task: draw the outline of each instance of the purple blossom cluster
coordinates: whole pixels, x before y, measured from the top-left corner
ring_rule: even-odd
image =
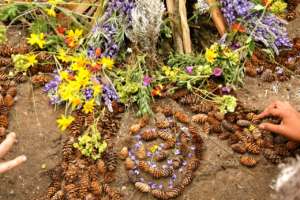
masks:
[[[92,35],[90,39],[88,51],[88,55],[92,58],[96,57],[94,53],[97,47],[103,50],[102,56],[109,57],[115,57],[119,52],[122,41],[122,37],[120,37],[120,33],[124,27],[129,26],[131,19],[131,12],[134,7],[134,0],[112,0],[107,3],[107,7],[104,14],[100,20],[96,24],[93,28]]]
[[[102,98],[105,104],[111,113],[112,111],[113,113],[112,102],[113,101],[119,101],[119,97],[113,87],[107,84],[104,84],[103,87],[103,91]]]
[[[89,100],[93,98],[94,91],[92,90],[94,89],[88,88],[84,90],[84,92],[86,100]]]
[[[52,105],[56,104],[60,102],[60,100],[57,94],[58,85],[60,84],[61,80],[59,76],[60,75],[55,75],[53,79],[54,80],[52,80],[44,86],[44,92],[48,93],[48,96],[50,100],[50,102]]]
[[[252,34],[253,38],[257,41],[262,42],[266,46],[272,48],[277,55],[279,52],[278,48],[282,47],[286,47],[291,48],[292,44],[288,36],[286,28],[285,29],[286,22],[282,20],[274,15],[270,13],[264,13],[263,17],[261,12],[254,9],[256,4],[248,0],[219,0],[222,6],[221,10],[228,24],[231,25],[239,20],[241,21],[245,21],[244,25],[248,34]]]

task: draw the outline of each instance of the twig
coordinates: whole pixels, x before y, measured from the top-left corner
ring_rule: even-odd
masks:
[[[190,35],[190,30],[188,24],[187,16],[186,5],[186,0],[179,0],[179,14],[181,22],[182,35],[183,41],[184,52],[187,54],[193,53],[192,52],[192,47]]]

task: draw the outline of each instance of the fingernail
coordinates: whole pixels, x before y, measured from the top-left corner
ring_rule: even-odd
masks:
[[[23,156],[22,154],[21,159],[23,162],[27,161],[27,158],[24,154]]]
[[[259,126],[260,129],[264,129],[266,127],[262,124],[260,125]]]

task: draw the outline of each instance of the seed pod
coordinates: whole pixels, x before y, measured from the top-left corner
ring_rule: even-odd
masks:
[[[173,170],[172,170],[169,168],[158,168],[150,167],[150,171],[149,172],[153,177],[157,179],[160,178],[168,177],[172,175],[173,174]]]
[[[246,143],[245,146],[248,152],[254,154],[259,154],[261,151],[260,147],[254,143]]]
[[[135,167],[135,162],[129,158],[126,158],[125,162],[124,165],[125,163],[125,168],[128,170],[134,169]]]
[[[229,141],[228,142],[230,145],[238,143],[240,140],[236,134],[231,134],[229,138]]]
[[[213,104],[210,104],[212,103],[202,101],[201,103],[196,105],[192,105],[191,108],[192,112],[197,113],[206,113],[206,114],[212,111],[213,109]]]
[[[100,174],[104,174],[106,171],[106,167],[105,162],[101,159],[100,158],[97,162],[97,166],[98,170],[100,173]]]
[[[97,180],[93,180],[91,183],[91,185],[90,189],[93,194],[97,196],[101,195],[103,191],[103,187],[102,186]]]
[[[122,200],[122,196],[121,195],[118,191],[113,188],[111,188],[108,184],[104,184],[103,188],[105,193],[111,198],[109,199],[118,200]]]
[[[61,190],[60,190],[56,192],[50,200],[63,200],[64,198],[64,192]]]
[[[251,122],[247,120],[238,120],[237,123],[238,126],[243,127],[249,127],[251,124]]]
[[[277,164],[281,162],[281,157],[278,155],[277,155],[275,151],[270,149],[265,149],[263,153],[264,157],[271,162],[275,164]]]
[[[167,140],[164,144],[163,148],[167,150],[167,149],[171,149],[174,148],[174,147],[176,143],[176,141],[174,137],[173,139]]]
[[[73,147],[74,139],[75,138],[71,137],[69,138],[65,141],[62,149],[63,159],[64,161],[68,161],[71,160],[71,157],[73,153]]]
[[[240,163],[245,166],[250,167],[254,167],[257,163],[257,162],[254,158],[247,156],[242,156],[240,160]]]
[[[209,116],[207,120],[209,123],[211,127],[211,129],[210,129],[212,133],[221,133],[222,131],[221,123],[213,117]]]
[[[218,135],[218,138],[221,140],[225,140],[229,139],[229,138],[231,134],[227,132],[222,132],[222,133]]]
[[[144,145],[141,145],[138,149],[135,154],[136,154],[137,158],[142,160],[146,158],[146,149]]]
[[[155,190],[151,190],[151,193],[155,198],[163,200],[168,200],[169,199],[166,195],[166,194],[163,190],[159,189],[153,189]]]
[[[262,135],[261,131],[257,128],[255,128],[252,132],[252,134],[255,140],[256,140],[262,137]]]
[[[164,151],[160,151],[159,153],[154,156],[154,160],[158,162],[160,162],[166,160],[166,159],[168,156],[168,154]]]
[[[172,99],[177,100],[189,94],[189,91],[186,89],[179,89],[177,90],[171,95],[170,96]]]
[[[200,163],[199,159],[195,158],[191,158],[193,159],[190,159],[187,165],[187,170],[193,171],[197,170],[200,164]]]
[[[186,172],[188,173],[185,173],[181,182],[184,187],[185,187],[192,183],[193,178],[193,174],[190,172]]]
[[[234,133],[236,130],[236,129],[233,124],[232,124],[226,120],[222,120],[221,124],[222,128],[230,132]]]
[[[284,157],[286,157],[290,156],[290,153],[286,146],[287,145],[277,145],[276,147],[275,145],[274,151],[275,151],[277,155]]]
[[[119,157],[124,160],[125,159],[127,158],[129,154],[128,149],[127,147],[123,147],[119,153]]]
[[[209,123],[207,122],[203,124],[201,128],[204,134],[208,135],[211,131],[211,127]]]
[[[8,107],[12,107],[14,104],[14,98],[10,95],[7,94],[4,98],[4,105],[6,105]]]
[[[149,185],[145,183],[140,182],[136,182],[135,185],[135,186],[140,192],[147,193],[151,191],[151,189]]]
[[[9,107],[3,104],[0,104],[0,115],[4,115],[7,116],[9,112]]]
[[[188,94],[186,95],[180,99],[180,103],[184,104],[185,105],[192,105],[200,103],[202,100],[198,95],[192,94]]]
[[[143,161],[139,161],[138,166],[141,170],[146,172],[150,172],[150,166],[147,162]]]
[[[114,171],[116,168],[118,163],[117,159],[117,155],[115,151],[112,149],[108,149],[105,154],[104,156],[104,160],[108,171]]]
[[[238,153],[242,154],[246,153],[247,150],[244,144],[242,143],[235,143],[237,144],[232,144],[231,146],[232,150]]]
[[[176,113],[175,111],[175,116],[178,121],[182,123],[189,123],[189,116],[181,112],[177,111]]]
[[[60,185],[55,183],[51,183],[49,187],[47,189],[47,195],[46,195],[49,199],[55,195],[58,190],[60,190]]]
[[[183,157],[181,156],[176,156],[176,157],[172,159],[172,165],[174,169],[179,169],[181,166],[183,161]]]
[[[184,189],[184,188],[183,184],[178,184],[180,185],[177,185],[170,189],[166,190],[165,195],[166,198],[171,199],[175,198],[181,195]]]
[[[131,126],[130,129],[129,128],[131,134],[135,134],[139,132],[141,129],[141,125],[139,124],[135,124]]]
[[[164,115],[168,117],[173,115],[173,111],[171,107],[169,106],[164,106],[161,110],[160,112],[164,114]]]
[[[9,95],[13,97],[15,97],[17,94],[17,88],[15,87],[11,87],[7,90],[6,94],[7,92],[7,95]]]
[[[192,120],[191,121],[193,122],[202,124],[206,122],[208,117],[206,114],[197,114],[192,116]]]
[[[158,131],[158,136],[162,139],[166,141],[170,140],[174,140],[174,138],[172,134],[171,134],[166,131]]]
[[[255,119],[256,115],[255,113],[250,112],[249,114],[248,112],[246,116],[247,120],[252,121]]]
[[[0,127],[8,128],[9,121],[8,123],[8,117],[5,115],[0,115]]]
[[[267,69],[262,73],[261,78],[264,82],[271,82],[275,80],[275,76],[272,71],[273,70]]]
[[[83,198],[87,195],[88,190],[90,187],[90,181],[89,177],[87,173],[84,173],[80,176],[79,181],[80,186],[79,189],[79,195],[82,199]]]
[[[214,117],[219,121],[225,120],[224,119],[225,117],[223,113],[219,112],[214,112]]]
[[[69,185],[65,185],[64,189],[66,193],[66,198],[69,199],[77,199],[77,193],[78,189],[75,184],[67,184]]]
[[[300,145],[298,142],[292,141],[288,141],[286,145],[288,150],[293,151],[297,149]]]
[[[143,131],[141,135],[141,138],[146,141],[150,141],[156,139],[158,136],[157,131],[154,129],[148,129],[144,131]]]
[[[144,128],[145,126],[149,124],[149,119],[150,121],[149,116],[146,115],[144,116],[141,118],[140,118],[138,123],[140,126],[140,128]]]

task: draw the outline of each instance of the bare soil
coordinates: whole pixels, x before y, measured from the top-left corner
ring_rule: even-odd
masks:
[[[9,131],[17,132],[18,142],[6,158],[11,159],[21,154],[27,155],[28,161],[20,167],[0,176],[0,200],[24,200],[33,199],[43,194],[50,183],[50,179],[45,174],[46,171],[54,167],[60,160],[62,136],[56,126],[56,119],[59,114],[52,106],[48,104],[48,99],[41,89],[33,89],[29,82],[18,87],[18,100],[13,110],[10,114],[10,124]],[[193,182],[179,199],[184,200],[264,200],[271,199],[276,195],[270,186],[277,175],[278,171],[277,166],[273,165],[266,161],[263,157],[259,157],[259,163],[254,169],[249,169],[240,165],[238,155],[233,153],[224,140],[220,141],[217,137],[203,135],[206,149],[200,167],[196,173],[196,177]],[[300,111],[300,80],[293,78],[290,81],[282,83],[281,82],[265,83],[255,78],[246,78],[245,83],[245,87],[240,89],[237,94],[241,102],[246,105],[257,108],[261,110],[273,100],[277,99],[289,101]],[[136,191],[128,181],[121,164],[118,168],[117,179],[115,186],[121,189],[127,199],[137,200],[140,199],[153,199],[149,196]],[[128,133],[128,129],[134,120],[134,111],[128,111],[123,116],[121,128],[119,134],[119,139],[123,138]],[[290,23],[289,28],[292,37],[300,36],[300,17]],[[170,104],[177,108],[188,112],[187,108],[182,107],[172,100],[166,99],[161,101],[162,104]],[[300,7],[297,8],[299,13]]]

